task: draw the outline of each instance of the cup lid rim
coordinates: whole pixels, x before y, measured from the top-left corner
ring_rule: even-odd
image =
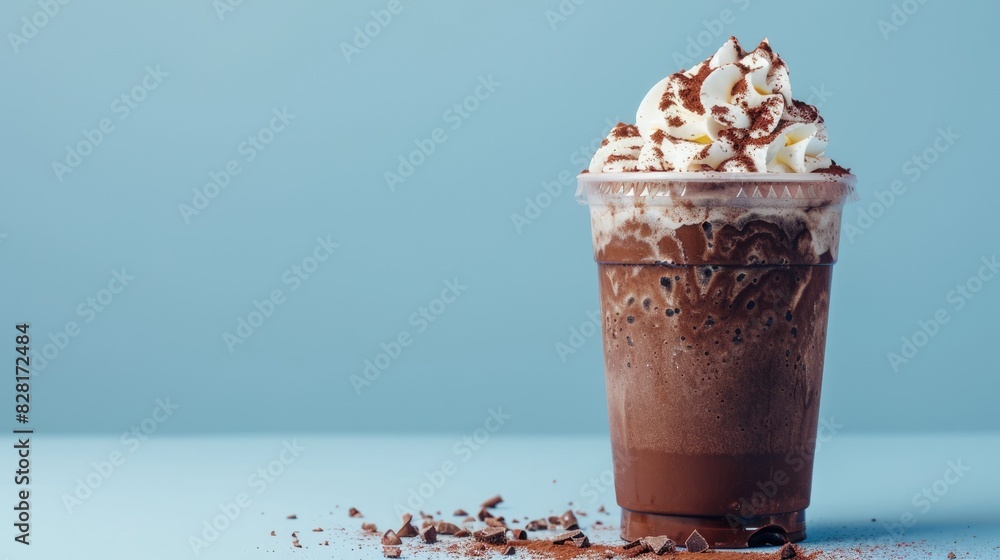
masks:
[[[805,173],[740,172],[720,172],[716,171],[700,172],[620,172],[580,173],[577,178],[579,183],[609,183],[613,182],[634,183],[736,181],[751,183],[837,183],[846,184],[853,187],[856,183],[857,178],[854,174],[826,173],[821,172]]]

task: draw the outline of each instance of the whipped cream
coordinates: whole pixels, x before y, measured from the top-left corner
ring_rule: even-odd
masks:
[[[802,173],[827,170],[835,165],[824,153],[828,141],[824,122],[816,107],[793,99],[787,65],[770,47],[766,38],[751,52],[744,51],[735,37],[731,37],[713,56],[687,71],[678,72],[660,81],[648,92],[638,108],[635,126],[620,124],[613,129],[592,158],[588,171],[592,173],[642,171],[793,172]]]

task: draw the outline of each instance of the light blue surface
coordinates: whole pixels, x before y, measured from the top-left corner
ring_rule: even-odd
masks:
[[[16,0],[0,8],[3,143],[0,257],[7,267],[0,283],[0,331],[21,320],[33,323],[35,353],[49,345],[50,360],[37,359],[35,427],[51,432],[118,432],[147,414],[156,398],[172,397],[182,408],[165,429],[177,433],[304,430],[461,431],[486,407],[502,403],[516,418],[510,430],[602,433],[606,428],[600,344],[594,336],[563,362],[556,350],[597,306],[596,274],[590,251],[587,212],[573,201],[570,183],[519,234],[511,220],[550,182],[575,175],[611,122],[630,119],[647,88],[677,68],[688,47],[699,60],[734,33],[750,46],[766,35],[789,63],[796,96],[820,104],[831,134],[830,155],[856,172],[864,203],[847,210],[847,222],[860,230],[845,240],[835,278],[823,412],[856,430],[1000,429],[993,401],[1000,388],[994,348],[1000,288],[991,280],[964,306],[948,294],[998,251],[993,225],[1000,193],[986,169],[995,159],[996,111],[989,109],[998,78],[984,67],[1000,12],[997,3],[960,4],[890,0],[854,4],[745,1],[685,2],[563,2],[564,22],[557,0],[482,2],[404,0],[387,26],[370,22],[389,2],[243,2],[220,18],[210,1],[68,3],[15,52],[10,37],[41,9],[35,0]],[[941,308],[950,320],[896,373],[887,357]],[[439,127],[444,139],[406,181],[390,190],[384,175]],[[349,381],[404,332],[411,343],[359,397]],[[230,352],[224,337],[276,290],[282,290],[274,313]],[[74,171],[57,176],[52,165],[104,120],[109,132]],[[910,164],[948,128],[960,137],[924,172]],[[898,179],[907,190],[869,224],[858,216]],[[198,201],[194,192],[231,165],[238,172],[215,198]],[[106,305],[88,306],[122,269],[135,278]],[[378,35],[348,58],[341,47],[366,26]],[[340,244],[329,259],[311,264],[318,237]],[[433,302],[455,278],[467,289],[450,305]],[[263,151],[243,144],[268,125],[279,132],[262,132]],[[878,20],[891,21],[895,5],[900,25],[883,36]],[[181,203],[204,208],[186,223]],[[433,323],[419,316],[422,306],[442,313]],[[60,335],[69,321],[77,322],[78,336]],[[292,267],[318,265],[304,280]],[[471,111],[459,118],[453,106],[465,103]],[[119,98],[135,93],[133,108]]]
[[[79,558],[382,558],[377,538],[361,535],[361,521],[375,522],[380,529],[398,528],[397,504],[406,509],[411,490],[427,497],[416,509],[429,512],[442,511],[445,519],[459,521],[449,514],[459,506],[474,514],[480,502],[498,492],[506,501],[495,511],[509,519],[561,514],[570,503],[589,514],[580,517],[584,530],[597,542],[618,543],[616,531],[591,529],[594,518],[617,527],[619,511],[614,505],[613,489],[605,486],[611,467],[609,445],[604,437],[524,438],[498,433],[480,440],[475,452],[459,437],[321,437],[284,434],[249,437],[163,437],[156,433],[136,448],[109,437],[40,437],[34,441],[36,481],[31,555],[5,541],[2,552],[16,558],[65,558],[68,545]],[[1000,488],[995,481],[1000,465],[1000,435],[959,435],[917,438],[855,435],[841,432],[822,438],[817,454],[812,506],[808,509],[807,549],[827,551],[821,558],[944,559],[951,550],[964,560],[1000,558]],[[914,521],[903,536],[889,531],[886,523],[896,523],[909,512]],[[115,451],[125,459],[106,476],[93,463],[107,462]],[[940,490],[950,461],[968,470]],[[937,485],[939,492],[926,510],[913,496]],[[406,548],[406,558],[432,558],[437,555]],[[209,546],[194,553],[191,538],[203,538]],[[360,509],[364,519],[350,519],[346,513],[351,506]],[[225,528],[217,534],[205,533],[205,522]],[[302,549],[292,549],[292,531],[298,531]],[[843,550],[860,544],[867,553],[860,556]],[[216,519],[227,506],[235,520]],[[273,476],[261,478],[258,469],[270,469]],[[430,479],[438,480],[437,486],[419,487]],[[67,509],[67,495],[80,500]],[[598,506],[605,505],[610,515],[597,514]],[[246,493],[245,507],[233,506]],[[531,533],[531,538],[545,538],[547,533]],[[432,474],[446,469],[451,476]]]

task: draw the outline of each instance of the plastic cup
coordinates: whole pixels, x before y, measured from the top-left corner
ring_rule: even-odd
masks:
[[[843,204],[856,199],[854,175],[755,173],[586,173],[579,176],[577,196],[591,211],[594,253],[598,266],[607,393],[617,502],[622,508],[621,535],[627,540],[663,534],[682,544],[695,529],[714,547],[735,548],[802,541],[805,537],[805,510],[809,504],[825,348],[832,268],[837,259]]]

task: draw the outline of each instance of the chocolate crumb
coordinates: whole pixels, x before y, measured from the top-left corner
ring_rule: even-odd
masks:
[[[562,522],[560,518],[556,516],[549,516],[548,519],[548,524],[550,525],[550,529],[553,526],[557,526],[561,525]]]
[[[797,548],[790,543],[786,543],[780,550],[780,557],[782,560],[786,560],[798,557],[798,552]]]
[[[271,530],[273,531],[270,532],[270,536],[276,536],[276,531]]]
[[[631,541],[623,545],[623,549],[627,550],[638,547],[643,551],[647,546],[645,539],[636,539],[638,540]]]
[[[561,523],[565,530],[570,530],[579,529],[578,521],[575,515],[572,510],[567,510],[561,517]]]
[[[579,530],[575,530],[562,533],[553,538],[551,542],[554,544],[564,544],[576,538],[579,538],[584,536],[583,532]]]
[[[454,524],[449,522],[443,521],[437,521],[435,524],[435,528],[439,534],[448,535],[454,535],[462,529]]]
[[[489,517],[484,520],[487,526],[494,527],[499,527],[506,528],[506,524],[502,518],[497,518]]]
[[[951,560],[955,560],[957,557],[954,552],[949,552],[947,556],[948,559]]]
[[[499,504],[503,502],[503,498],[498,494],[488,499],[482,503],[482,508],[494,508]]]
[[[353,507],[351,507],[348,512],[350,517],[354,518],[358,518],[363,517],[363,516],[360,511]]]
[[[453,515],[456,516],[468,516],[468,513],[463,509],[458,509],[454,511]]]
[[[454,536],[458,538],[465,537],[469,537],[471,534],[468,530],[463,528],[455,532],[453,536]]]
[[[572,539],[573,544],[578,548],[590,548],[590,542],[587,536],[584,536]]]
[[[598,507],[597,512],[600,513],[606,513],[606,509],[604,505],[602,505]],[[662,279],[661,280],[662,282]]]
[[[507,546],[507,547],[503,553],[504,556],[509,556],[514,555],[516,551],[514,546]]]
[[[399,537],[415,537],[419,534],[417,529],[411,524],[412,515],[407,513],[402,515],[402,525],[400,529],[396,532]]]
[[[383,546],[383,553],[384,557],[391,558],[401,558],[401,548],[397,546]]]
[[[473,535],[477,541],[493,544],[506,544],[506,532],[504,528],[500,527],[487,527],[475,532]]]
[[[397,546],[402,544],[402,542],[398,535],[391,529],[386,531],[383,535],[381,539],[381,544],[389,546]]]
[[[510,532],[512,540],[525,540],[528,538],[527,533],[524,529],[509,529],[509,534]]]
[[[685,546],[689,552],[694,552],[696,553],[703,552],[709,549],[709,545],[702,535],[695,530],[685,541]]]
[[[524,528],[529,531],[546,530],[549,528],[546,519],[538,519],[529,521]]]
[[[292,542],[292,546],[298,548],[302,548],[302,545],[301,545],[299,540],[298,539],[294,539]]]
[[[428,544],[434,544],[437,540],[437,530],[433,524],[424,528],[420,532],[420,537],[422,541]]]
[[[672,553],[676,552],[676,543],[672,540],[665,536],[658,536],[656,537],[649,537],[645,538],[645,546],[652,552],[658,555],[662,555],[668,553]]]
[[[287,516],[286,519],[293,519],[291,520],[297,519],[297,515],[295,514],[291,514]]]
[[[485,521],[488,517],[489,518],[494,516],[489,512],[487,510],[484,506],[479,512],[476,517],[481,521]]]
[[[474,517],[470,516],[469,516],[462,520],[463,523],[473,523],[477,520]]]
[[[365,522],[367,523],[363,523],[361,527],[364,531],[373,533],[377,533],[378,531],[377,527],[375,523],[371,523]]]

